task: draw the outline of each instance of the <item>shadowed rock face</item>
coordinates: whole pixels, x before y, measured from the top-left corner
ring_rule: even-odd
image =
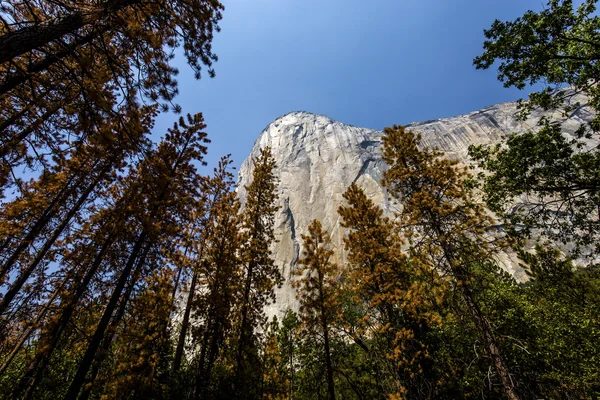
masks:
[[[393,207],[387,200],[380,182],[385,165],[381,159],[381,131],[351,126],[333,120],[325,116],[306,112],[293,112],[276,119],[265,128],[258,138],[249,157],[244,161],[239,171],[238,192],[243,202],[245,195],[244,186],[249,184],[252,173],[252,159],[259,154],[259,149],[270,145],[277,164],[276,174],[279,178],[279,211],[275,221],[277,243],[272,250],[286,282],[277,291],[277,302],[266,310],[269,315],[282,314],[289,308],[298,308],[294,290],[290,284],[291,275],[302,252],[301,234],[306,233],[308,226],[313,219],[319,219],[330,234],[336,250],[337,261],[341,263],[345,261],[343,246],[344,233],[336,210],[343,202],[342,194],[353,181],[365,189],[367,194],[389,214],[393,213]],[[484,144],[497,143],[512,132],[521,133],[533,128],[542,113],[534,113],[528,121],[515,121],[516,103],[503,103],[461,116],[404,125],[414,131],[421,133],[423,145],[441,149],[450,157],[466,163],[468,146],[472,144]],[[563,122],[565,132],[572,133],[584,122],[590,120],[592,113],[582,106]],[[513,256],[503,254],[500,258],[502,266],[518,279],[526,279]]]

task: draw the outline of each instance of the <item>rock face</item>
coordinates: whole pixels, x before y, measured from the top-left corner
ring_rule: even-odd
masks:
[[[366,190],[367,194],[389,214],[393,214],[393,207],[387,200],[380,182],[385,166],[381,158],[381,131],[351,126],[333,120],[325,116],[306,112],[293,112],[276,119],[265,128],[258,138],[249,157],[244,161],[239,171],[238,192],[243,202],[245,195],[244,186],[249,184],[252,174],[252,159],[258,155],[259,149],[270,146],[277,164],[276,174],[279,178],[279,202],[280,210],[275,221],[277,243],[274,247],[274,255],[286,282],[277,291],[277,302],[266,310],[269,315],[282,314],[289,308],[298,309],[295,292],[290,283],[291,274],[302,252],[301,236],[313,219],[319,219],[331,235],[338,261],[344,263],[345,257],[342,242],[344,235],[336,209],[343,203],[342,195],[351,183],[355,182]],[[540,115],[535,113],[527,122],[515,120],[516,103],[503,103],[457,117],[407,124],[407,128],[422,134],[422,143],[427,146],[440,148],[450,157],[466,163],[468,145],[496,143],[512,132],[521,133],[533,128]],[[581,107],[570,116],[562,121],[566,133],[573,133],[581,123],[590,119],[592,115],[586,107]],[[501,258],[502,266],[518,279],[524,279],[523,272],[509,255]]]

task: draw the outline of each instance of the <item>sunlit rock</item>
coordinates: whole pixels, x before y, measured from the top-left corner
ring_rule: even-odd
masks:
[[[388,202],[384,191],[380,184],[385,165],[381,159],[381,131],[351,126],[333,120],[325,116],[306,112],[292,112],[276,119],[266,127],[257,139],[250,155],[243,163],[239,171],[238,192],[243,201],[245,194],[244,185],[248,184],[252,174],[252,158],[258,156],[260,147],[270,146],[277,163],[276,174],[279,178],[279,210],[275,222],[277,242],[274,247],[274,255],[285,279],[283,286],[277,290],[277,302],[266,310],[270,315],[281,314],[290,307],[298,309],[294,290],[290,284],[291,273],[302,253],[301,234],[306,233],[308,226],[313,219],[319,219],[331,235],[332,242],[336,249],[336,262],[345,263],[343,247],[344,230],[340,225],[337,209],[343,202],[342,194],[351,183],[355,182],[365,189],[367,194],[389,214],[393,214],[393,205]],[[469,145],[497,143],[512,132],[521,133],[533,128],[542,113],[536,112],[526,121],[518,121],[515,117],[517,103],[503,103],[464,115],[417,123],[404,124],[406,127],[422,134],[422,143],[427,146],[437,147],[450,157],[468,164],[467,151]],[[585,121],[590,120],[592,115],[587,108],[581,107],[566,118],[562,117],[565,132],[571,134]],[[504,254],[499,256],[500,265],[519,280],[527,279],[513,254]]]

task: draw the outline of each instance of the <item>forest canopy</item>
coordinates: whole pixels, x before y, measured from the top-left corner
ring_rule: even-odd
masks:
[[[183,112],[175,100],[178,93],[174,53],[180,50],[197,79],[215,76],[212,41],[225,7],[217,0],[101,0],[93,1],[5,0],[0,6],[0,397],[14,399],[314,399],[597,398],[600,394],[600,269],[597,264],[600,248],[599,72],[600,24],[595,1],[587,0],[577,7],[570,0],[551,0],[541,12],[529,11],[512,22],[495,21],[485,32],[483,53],[474,59],[476,69],[498,68],[498,78],[508,87],[526,88],[535,83],[546,85],[519,103],[518,118],[525,118],[538,108],[566,116],[588,106],[597,116],[568,136],[557,119],[543,118],[528,133],[514,134],[495,146],[471,146],[472,169],[423,144],[421,136],[398,124],[384,129],[382,155],[387,167],[381,183],[391,201],[403,206],[390,216],[355,182],[347,188],[336,216],[346,233],[340,245],[347,256],[341,261],[322,221],[314,220],[298,240],[303,250],[289,277],[284,277],[274,255],[276,214],[280,212],[276,155],[270,147],[262,148],[250,161],[251,177],[241,200],[236,189],[232,157],[224,155],[209,175],[202,173],[210,140],[202,113],[184,114],[156,140],[151,140],[158,114]],[[269,319],[264,309],[276,300],[275,291],[288,278],[300,307]],[[529,279],[521,283],[500,268],[498,253],[517,253]],[[582,93],[588,103],[576,103]]]

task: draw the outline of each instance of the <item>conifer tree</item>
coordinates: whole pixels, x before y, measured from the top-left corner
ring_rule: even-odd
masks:
[[[179,111],[172,101],[177,92],[175,77],[178,71],[171,64],[172,50],[181,46],[189,64],[199,78],[202,65],[206,65],[210,76],[214,75],[211,65],[217,58],[211,47],[213,32],[217,30],[223,7],[217,0],[188,0],[153,3],[131,0],[88,2],[29,0],[23,2],[11,0],[3,3],[0,25],[0,129],[3,133],[0,145],[0,185],[11,184],[11,170],[24,163],[31,168],[53,163],[44,155],[49,153],[54,157],[64,157],[66,149],[76,142],[100,136],[98,131],[107,119],[118,125],[127,109],[134,107],[141,95],[147,104],[159,104],[166,111],[170,106]]]
[[[280,327],[278,319],[275,315],[272,320],[268,325],[265,333],[262,345],[260,393],[260,398],[272,400],[286,399],[288,384],[286,381],[285,366],[282,356],[279,331]]]
[[[20,264],[20,270],[0,301],[0,314],[4,313],[23,286],[38,267],[47,257],[54,244],[77,216],[81,214],[87,204],[115,179],[115,172],[126,164],[128,158],[146,146],[146,138],[152,123],[153,114],[147,109],[134,111],[130,116],[130,129],[122,139],[85,145],[75,150],[71,158],[53,168],[54,171],[43,174],[22,196],[5,205],[2,211],[3,216],[1,236],[4,243],[2,251],[5,257],[0,270],[0,282]],[[105,128],[107,133],[117,128],[106,124]],[[38,247],[37,251],[31,254],[26,251],[33,247]]]
[[[141,164],[137,171],[132,172],[132,185],[139,188],[136,207],[132,210],[139,224],[139,229],[135,234],[124,267],[115,274],[116,282],[100,320],[88,344],[87,348],[67,393],[66,398],[75,399],[79,394],[98,351],[107,335],[109,327],[118,324],[122,316],[118,306],[125,307],[131,294],[130,290],[124,291],[127,286],[132,287],[139,278],[144,268],[150,249],[158,245],[157,254],[161,253],[160,238],[167,239],[177,233],[177,222],[175,218],[191,186],[197,183],[198,177],[192,161],[201,159],[206,150],[204,145],[206,134],[200,131],[205,127],[200,114],[186,120],[182,118],[168,133],[164,141]]]
[[[204,239],[206,248],[203,257],[200,261],[200,272],[202,288],[193,304],[194,319],[193,332],[196,339],[200,346],[196,355],[196,397],[205,398],[212,385],[211,381],[213,368],[217,360],[224,352],[224,344],[232,335],[232,320],[236,295],[240,294],[241,274],[239,255],[241,243],[240,227],[241,221],[239,210],[240,204],[236,193],[232,191],[233,183],[231,173],[225,170],[223,175],[215,175],[214,187],[223,186],[223,191],[214,205]],[[230,160],[226,159],[222,167],[226,167]]]
[[[476,203],[473,196],[465,182],[466,172],[458,167],[457,163],[444,158],[440,152],[429,148],[419,149],[420,137],[399,126],[385,129],[383,140],[383,157],[389,167],[382,182],[392,196],[401,202],[403,208],[399,215],[401,227],[410,242],[410,257],[451,278],[463,300],[466,309],[477,328],[505,393],[509,399],[519,399],[516,383],[502,354],[500,344],[489,319],[481,310],[475,292],[473,268],[489,263],[493,249],[489,244],[490,238],[486,237],[485,230],[492,225],[481,204]]]
[[[169,359],[169,335],[165,334],[164,327],[168,323],[170,315],[170,296],[173,284],[169,269],[164,268],[156,270],[142,281],[142,291],[133,299],[131,307],[124,318],[123,325],[127,327],[112,337],[114,351],[110,373],[102,380],[104,396],[111,398],[161,398],[167,390],[166,381],[168,370],[167,363]],[[92,386],[90,385],[84,392],[80,399],[89,397]]]
[[[274,287],[281,284],[282,279],[281,274],[273,259],[271,247],[274,241],[274,216],[277,209],[275,203],[277,199],[275,170],[275,162],[271,153],[271,148],[261,149],[259,156],[253,160],[253,174],[251,184],[246,187],[246,197],[242,217],[242,247],[240,254],[243,267],[241,292],[237,306],[238,313],[234,366],[234,390],[237,396],[249,396],[250,392],[242,393],[246,390],[250,390],[248,379],[250,378],[253,365],[252,357],[256,357],[256,342],[254,334],[255,330],[265,322],[264,307],[270,302],[275,300]]]
[[[20,379],[13,389],[12,397],[19,398],[23,392],[23,398],[31,398],[52,360],[54,353],[62,346],[69,342],[75,333],[71,327],[78,312],[86,303],[85,296],[93,293],[103,275],[110,269],[111,247],[123,239],[123,233],[127,224],[131,222],[120,206],[116,203],[115,208],[103,209],[96,214],[91,216],[89,222],[83,225],[80,231],[75,235],[71,235],[68,239],[69,246],[61,250],[63,254],[61,270],[67,271],[73,271],[73,276],[62,289],[60,302],[47,321],[35,328],[39,330],[38,346],[35,350],[35,355],[26,367]]]
[[[287,310],[282,320],[281,326],[278,333],[278,341],[282,362],[284,366],[285,374],[287,382],[289,382],[288,393],[287,399],[293,399],[295,391],[295,373],[297,361],[297,355],[299,344],[298,331],[300,327],[300,321],[296,313],[292,310]]]
[[[342,225],[350,230],[344,241],[348,263],[345,279],[347,290],[362,312],[356,322],[346,318],[345,323],[352,325],[350,331],[354,339],[375,362],[380,389],[388,395],[402,396],[415,393],[431,383],[427,381],[427,361],[425,356],[428,352],[425,334],[431,327],[440,324],[440,316],[434,310],[434,304],[440,302],[444,292],[439,281],[433,280],[421,264],[409,259],[402,249],[404,243],[389,218],[383,216],[383,210],[374,204],[354,182],[343,195],[349,205],[339,207],[338,212],[342,218]]]
[[[221,159],[217,168],[215,168],[213,177],[207,180],[202,189],[205,207],[196,207],[192,212],[192,227],[189,231],[189,236],[185,236],[186,246],[186,252],[181,261],[187,267],[191,269],[190,285],[185,304],[173,365],[174,373],[179,370],[183,356],[185,343],[189,330],[192,310],[194,319],[201,320],[205,318],[205,313],[208,306],[206,300],[197,300],[197,296],[211,296],[210,292],[217,290],[210,284],[214,277],[214,270],[220,268],[224,269],[225,276],[231,274],[232,279],[235,275],[235,270],[230,270],[235,263],[235,250],[239,244],[236,236],[239,228],[236,220],[239,209],[239,205],[237,199],[233,193],[233,175],[228,169],[231,163],[229,155]],[[214,251],[225,251],[216,256],[216,260],[211,258]],[[227,296],[228,291],[212,294],[212,296],[222,295]],[[202,283],[202,291],[198,290]]]
[[[303,329],[307,335],[322,338],[322,348],[325,367],[328,392],[328,398],[332,400],[336,399],[333,372],[334,368],[332,358],[331,345],[333,326],[338,309],[336,291],[339,287],[338,278],[338,266],[330,261],[333,254],[327,233],[318,220],[314,220],[308,227],[308,235],[302,235],[304,250],[303,257],[299,261],[299,268],[293,273],[300,278],[294,282],[300,302],[300,314]]]

